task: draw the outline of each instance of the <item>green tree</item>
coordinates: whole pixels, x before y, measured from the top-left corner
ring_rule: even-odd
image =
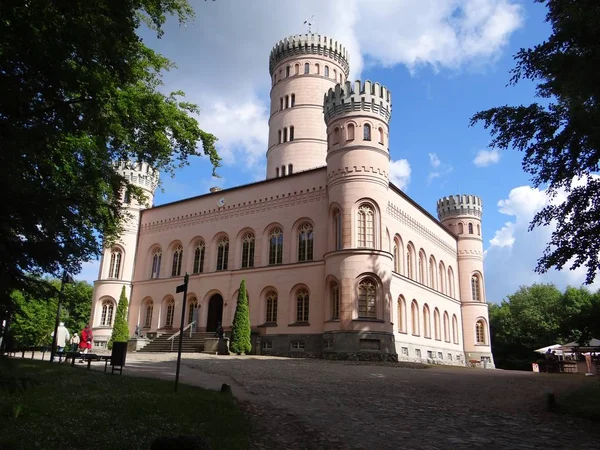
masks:
[[[248,301],[245,280],[242,280],[240,285],[237,304],[233,324],[230,345],[230,350],[235,353],[239,354],[244,353],[248,353],[252,350],[251,341],[251,332]]]
[[[181,25],[194,14],[187,0],[127,0],[119,3],[109,0],[5,0],[0,3],[0,132],[1,151],[3,219],[0,223],[0,247],[4,251],[0,263],[0,306],[10,307],[11,293],[15,290],[30,289],[35,275],[47,273],[57,275],[64,269],[76,275],[82,263],[100,253],[102,246],[101,235],[109,245],[121,231],[125,213],[118,205],[125,189],[138,201],[144,201],[143,193],[115,171],[117,161],[145,162],[158,170],[173,174],[176,167],[187,164],[190,157],[208,155],[215,173],[220,161],[215,146],[216,137],[200,129],[195,118],[199,108],[182,100],[183,92],[162,93],[161,73],[174,67],[170,61],[145,46],[137,31],[144,25],[161,37],[167,16],[176,15]]]
[[[553,203],[543,208],[533,219],[530,228],[556,224],[556,228],[543,254],[538,261],[536,271],[542,273],[554,267],[559,270],[568,264],[574,269],[584,265],[587,269],[586,283],[592,283],[599,267],[600,231],[600,177],[592,175],[599,170],[600,148],[600,86],[596,69],[600,66],[600,3],[596,0],[535,0],[546,4],[548,11],[546,21],[552,25],[552,33],[548,39],[532,48],[520,50],[515,57],[517,64],[512,71],[511,86],[524,79],[537,83],[536,92],[541,101],[529,105],[496,107],[476,113],[471,119],[471,125],[482,121],[486,129],[490,127],[493,137],[491,147],[506,149],[512,147],[524,153],[523,169],[531,174],[534,186],[547,185],[547,192]],[[556,193],[566,191],[566,198],[562,203]]]
[[[125,286],[123,286],[116,312],[115,317],[112,334],[108,344],[108,349],[112,349],[113,342],[127,342],[129,338],[129,330],[127,321],[127,317],[128,299],[127,301]]]

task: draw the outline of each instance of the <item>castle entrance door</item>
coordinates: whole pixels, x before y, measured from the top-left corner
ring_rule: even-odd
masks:
[[[223,297],[219,294],[215,294],[210,298],[208,308],[207,319],[206,332],[215,332],[217,329],[218,322],[222,322],[223,310]]]

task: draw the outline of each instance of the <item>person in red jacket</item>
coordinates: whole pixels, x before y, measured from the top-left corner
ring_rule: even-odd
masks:
[[[93,333],[89,325],[89,324],[85,326],[85,327],[81,332],[81,340],[79,344],[79,348],[81,352],[86,353],[92,348]]]

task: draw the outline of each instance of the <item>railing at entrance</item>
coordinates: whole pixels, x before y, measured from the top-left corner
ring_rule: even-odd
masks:
[[[192,337],[192,327],[196,322],[197,321],[192,321],[185,327],[181,330],[177,332],[168,338],[167,341],[171,340],[171,351],[173,351],[173,348],[174,338],[178,337],[181,333],[182,331],[185,332],[189,327],[190,331],[190,337]]]

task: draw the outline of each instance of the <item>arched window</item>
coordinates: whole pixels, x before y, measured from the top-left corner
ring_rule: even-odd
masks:
[[[481,301],[482,296],[481,295],[481,285],[479,276],[477,274],[473,274],[471,278],[471,282],[472,296],[473,301]]]
[[[371,139],[371,127],[369,124],[365,124],[363,127],[363,140],[368,141],[372,140]]]
[[[454,298],[455,297],[454,286],[454,280],[453,271],[451,267],[449,267],[448,270],[448,294],[449,296]]]
[[[477,235],[481,235],[481,231],[480,226],[481,225],[477,224]]]
[[[113,248],[111,253],[108,278],[119,278],[121,265],[122,255],[121,250],[117,248]]]
[[[242,249],[242,261],[241,268],[250,268],[254,267],[255,240],[255,235],[251,231],[243,236]]]
[[[277,303],[278,299],[277,297],[277,293],[271,290],[266,296],[266,323],[277,323]]]
[[[296,303],[296,322],[308,322],[309,318],[309,294],[306,289],[302,289],[297,292],[296,297],[297,302]]]
[[[468,225],[468,232],[469,234],[473,234],[473,225],[474,224],[470,223]]]
[[[287,127],[283,129],[283,142],[287,142],[288,138],[288,131]]]
[[[326,65],[324,68],[324,75],[325,77],[329,77],[329,67]]]
[[[331,319],[339,319],[340,307],[340,292],[339,285],[334,281],[331,285]]]
[[[285,97],[285,107],[286,109],[289,108],[289,97],[287,94]]]
[[[449,343],[450,341],[450,325],[449,316],[447,312],[445,310],[443,318],[444,334],[444,341]]]
[[[299,64],[295,64],[295,72],[294,70],[295,75],[298,75],[299,73]]]
[[[383,128],[379,127],[378,129],[379,139],[379,144],[383,145],[384,143],[384,132]]]
[[[290,176],[293,172],[293,164],[289,163],[291,164],[288,164],[288,173]]]
[[[424,336],[427,338],[431,338],[431,332],[430,315],[430,311],[428,306],[424,304],[423,311],[423,316],[424,332]]]
[[[338,144],[339,142],[339,134],[340,129],[337,127],[334,129],[333,144]]]
[[[453,343],[455,344],[459,344],[458,324],[457,317],[456,315],[453,315],[452,322],[452,327]]]
[[[359,318],[376,318],[377,316],[376,306],[377,292],[377,284],[372,278],[365,278],[359,283],[358,290],[358,314]]]
[[[434,329],[435,339],[437,340],[441,340],[441,330],[440,315],[439,311],[436,307],[434,310]]]
[[[228,265],[228,261],[229,241],[227,237],[223,237],[218,241],[217,248],[217,266],[216,270],[219,271],[227,270]]]
[[[150,328],[152,323],[153,307],[153,302],[154,301],[150,300],[146,303],[145,311],[144,326],[146,328]]]
[[[374,210],[372,206],[363,203],[358,210],[358,247],[374,248]]]
[[[298,261],[300,262],[313,260],[313,229],[312,225],[308,223],[304,223],[299,227],[298,238]]]
[[[290,75],[290,66],[287,66],[286,69],[286,77],[289,77]]]
[[[436,264],[434,259],[432,258],[434,257],[430,257],[429,262],[429,286],[433,289],[435,289],[436,274],[435,273]]]
[[[398,297],[398,331],[403,333],[407,333],[406,326],[406,304],[405,300],[403,296]]]
[[[101,321],[100,325],[109,327],[112,326],[112,321],[114,309],[114,303],[110,300],[104,300],[102,304],[102,308]]]
[[[414,280],[414,249],[411,244],[408,244],[407,249],[407,275],[410,279]]]
[[[341,72],[340,74],[340,78],[339,76],[340,83],[343,83],[343,78]]]
[[[398,255],[398,248],[396,244],[395,246],[394,244],[392,253],[393,257],[393,271],[397,273],[399,272],[398,268],[399,264]]]
[[[479,319],[475,324],[476,342],[477,345],[486,345],[487,341],[486,325],[483,319]]]
[[[282,131],[280,130],[278,130],[278,143],[281,144],[282,142]]]
[[[418,268],[419,282],[424,285],[427,285],[425,266],[424,253],[423,255],[422,249],[419,253],[418,260]]]
[[[444,264],[440,260],[439,267],[439,271],[438,269],[439,275],[439,283],[438,290],[442,293],[446,293],[445,272],[445,268]]]
[[[182,261],[183,253],[183,249],[181,245],[180,245],[175,248],[173,252],[172,271],[171,276],[180,276],[181,274]]]
[[[124,201],[125,204],[130,204],[131,202],[131,192],[130,194],[129,190],[125,190],[124,197],[123,201]]]
[[[280,98],[280,111],[283,110],[283,103],[284,105],[283,101],[283,98]]]
[[[292,141],[294,140],[294,126],[290,126],[289,131],[289,140]]]
[[[158,278],[160,274],[160,269],[162,256],[162,252],[160,249],[156,249],[153,255],[151,279],[152,278]]]
[[[463,234],[464,232],[463,224],[459,222],[458,225],[458,234]]]
[[[420,335],[419,324],[419,314],[418,305],[417,303],[414,299],[411,304],[411,321],[412,333],[415,337]]]
[[[202,240],[196,244],[194,252],[194,256],[193,273],[195,274],[202,273],[203,271],[205,252],[205,244]]]
[[[277,264],[281,264],[282,262],[283,238],[283,234],[281,228],[274,228],[269,235],[269,265]]]
[[[166,311],[166,316],[165,327],[172,327],[173,325],[175,303],[174,299],[170,298],[167,302]]]
[[[304,68],[304,74],[309,74],[310,68],[310,67],[309,63],[305,63]]]
[[[315,68],[316,74],[320,74],[320,66],[317,62],[317,64],[315,64]]]
[[[334,240],[336,248],[334,249],[339,250],[343,248],[342,231],[342,213],[337,209],[334,213],[334,222],[335,220],[334,226],[335,240]]]
[[[188,317],[187,324],[189,325],[194,319],[194,312],[195,310],[198,306],[198,302],[196,297],[192,297],[189,301],[188,306]]]
[[[348,124],[347,127],[347,140],[354,140],[355,138],[355,128],[354,124]]]
[[[295,105],[295,94],[291,94],[291,107],[294,107]]]
[[[284,164],[281,168],[281,175],[284,176],[286,175],[286,167]]]
[[[337,70],[335,69],[333,69],[333,79],[337,81]]]
[[[276,177],[279,177],[280,175],[279,171],[279,167],[276,167]]]

